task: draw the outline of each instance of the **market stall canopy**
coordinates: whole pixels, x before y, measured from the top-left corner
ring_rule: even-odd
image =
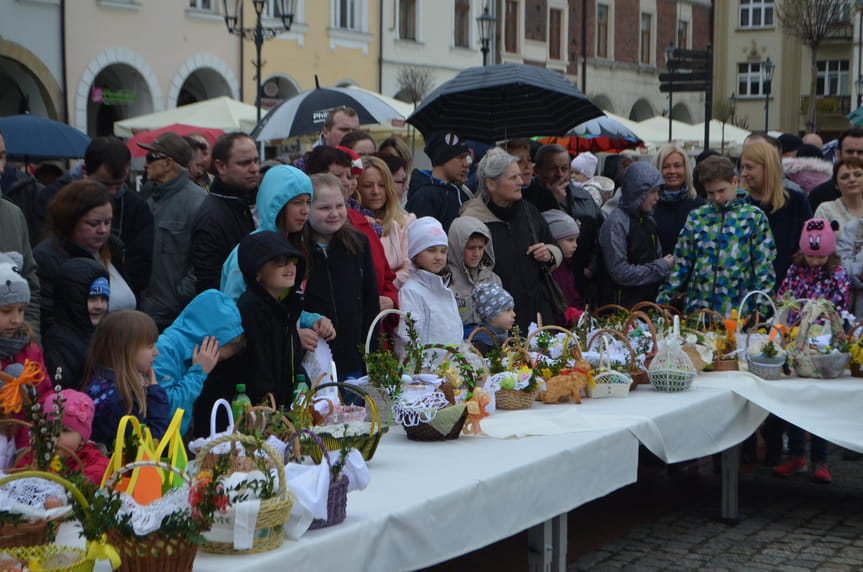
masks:
[[[751,132],[726,122],[724,125],[724,140],[725,150],[734,149],[738,149],[742,146],[745,139]],[[710,122],[710,148],[719,151],[723,143],[723,122],[713,118]],[[701,140],[703,143],[704,121],[692,126],[694,130],[701,133]]]
[[[282,101],[270,110],[255,127],[251,134],[256,141],[268,141],[276,139],[285,139],[320,132],[328,113],[336,107],[346,106],[355,110],[359,117],[360,125],[384,124],[393,120],[403,120],[404,116],[400,112],[383,100],[381,95],[359,88],[317,87]]]
[[[91,141],[90,137],[79,130],[64,123],[41,117],[28,114],[0,117],[0,131],[2,131],[7,153],[11,158],[22,160],[56,158],[82,158]]]
[[[528,138],[538,135],[562,135],[575,126],[602,115],[602,111],[562,74],[546,68],[522,64],[508,63],[496,65],[473,67],[462,71],[452,79],[439,86],[427,96],[408,120],[426,136],[435,131],[451,131],[466,139],[490,143],[514,137]]]
[[[130,137],[139,132],[162,128],[174,124],[181,124],[193,126],[199,128],[212,128],[227,132],[239,131],[248,133],[256,124],[257,110],[255,106],[249,105],[226,96],[222,96],[167,110],[125,119],[114,123],[114,134],[121,137]]]
[[[588,151],[594,153],[606,152],[615,153],[628,149],[644,146],[644,142],[631,130],[624,123],[635,123],[618,116],[607,113],[603,116],[592,119],[573,128],[563,137],[546,137],[538,140],[543,143],[558,143],[574,154]]]

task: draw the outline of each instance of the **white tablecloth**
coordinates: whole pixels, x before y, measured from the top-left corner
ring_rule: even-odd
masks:
[[[745,372],[703,374],[698,378],[699,386],[721,389],[730,389],[736,394],[790,422],[837,445],[863,453],[863,380],[846,374],[840,378],[823,380],[800,378],[782,378],[778,380],[766,380]]]

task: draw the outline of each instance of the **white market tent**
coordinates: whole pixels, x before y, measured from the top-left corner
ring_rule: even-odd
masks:
[[[130,137],[136,133],[159,128],[178,123],[200,127],[220,129],[225,132],[237,131],[250,132],[255,126],[257,119],[257,111],[255,106],[238,101],[226,96],[222,96],[167,110],[125,119],[114,123],[114,134],[120,137]]]

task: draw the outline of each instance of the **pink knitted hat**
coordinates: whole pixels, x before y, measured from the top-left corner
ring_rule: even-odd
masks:
[[[44,403],[44,410],[48,412],[52,412],[56,411],[55,402],[58,396],[62,396],[65,400],[64,407],[64,415],[62,424],[79,434],[85,442],[89,441],[92,431],[92,425],[95,409],[93,402],[89,396],[81,392],[69,389],[65,389],[58,393],[53,393],[48,396]]]
[[[836,251],[836,240],[834,232],[829,221],[822,219],[817,219],[813,218],[805,222],[799,243],[800,249],[805,255],[816,256],[828,256],[832,254]]]

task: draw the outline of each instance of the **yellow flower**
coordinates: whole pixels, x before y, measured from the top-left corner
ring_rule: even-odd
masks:
[[[50,470],[57,473],[61,471],[63,465],[61,460],[59,456],[55,455],[52,460],[50,464]]]

